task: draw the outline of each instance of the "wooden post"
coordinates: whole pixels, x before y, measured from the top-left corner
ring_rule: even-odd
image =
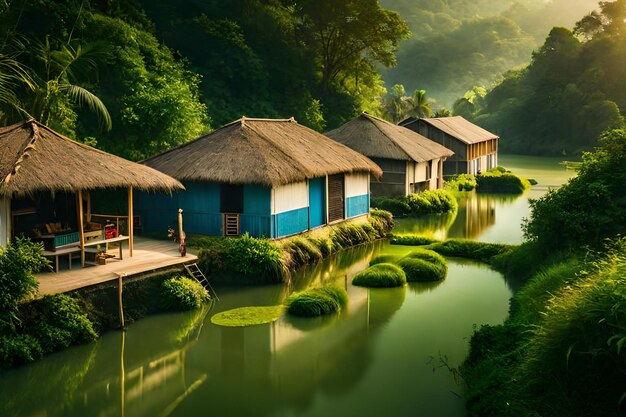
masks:
[[[181,240],[183,236],[183,214],[182,216],[183,210],[179,208],[178,213],[178,232],[179,240]]]
[[[119,307],[119,311],[120,325],[123,330],[125,326],[124,320],[123,301],[122,295],[123,291],[123,277],[127,274],[123,273],[118,273],[118,289]]]
[[[87,222],[91,222],[91,203],[90,192],[87,192],[87,200],[86,198],[87,204]]]
[[[128,188],[128,219],[127,223],[128,227],[129,245],[129,256],[132,257],[133,255],[133,242],[134,238],[133,231],[133,191],[132,186]]]
[[[83,216],[83,207],[82,190],[79,190],[77,195],[78,215],[78,223],[80,243],[81,253],[81,265],[84,269],[85,265],[85,246]]]
[[[122,331],[121,339],[120,358],[120,386],[121,392],[120,390],[121,398],[120,396],[121,417],[125,417],[125,331]]]

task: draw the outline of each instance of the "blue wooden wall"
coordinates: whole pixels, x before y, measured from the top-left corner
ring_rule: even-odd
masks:
[[[137,193],[135,197],[135,213],[141,216],[142,230],[148,232],[161,232],[166,233],[168,225],[176,228],[178,207],[183,209],[183,227],[186,233],[202,234],[212,236],[222,236],[222,215],[220,211],[220,187],[218,183],[196,182],[185,182],[186,190],[175,194],[171,197],[164,194]],[[244,211],[240,218],[240,233],[248,232],[253,237],[270,237],[272,232],[271,225],[271,190],[257,185],[244,185]]]
[[[369,195],[365,195],[355,196],[346,198],[346,218],[349,218],[369,213],[370,202],[369,201]]]

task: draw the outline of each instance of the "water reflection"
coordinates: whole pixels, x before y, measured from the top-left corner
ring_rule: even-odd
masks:
[[[506,206],[520,198],[520,195],[486,194],[478,194],[474,191],[462,193],[458,199],[459,207],[456,213],[430,215],[417,218],[396,219],[395,233],[407,233],[426,234],[442,240],[450,237],[459,238],[475,239],[496,223],[496,215],[498,206]]]

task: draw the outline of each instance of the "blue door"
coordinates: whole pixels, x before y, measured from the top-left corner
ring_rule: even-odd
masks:
[[[309,180],[309,214],[310,228],[314,228],[326,224],[325,214],[326,212],[326,197],[325,193],[326,185],[326,181],[325,177],[320,177]]]

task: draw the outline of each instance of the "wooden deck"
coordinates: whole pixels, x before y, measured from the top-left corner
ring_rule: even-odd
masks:
[[[197,256],[188,252],[186,257],[181,257],[178,251],[179,245],[169,240],[157,240],[135,237],[134,242],[134,249],[132,258],[126,254],[123,260],[116,258],[107,259],[107,265],[88,266],[84,268],[80,268],[80,259],[75,259],[72,269],[68,269],[67,262],[61,264],[61,269],[59,273],[49,272],[37,274],[36,277],[40,283],[38,296],[61,293],[97,284],[119,278],[118,273],[125,273],[127,277],[168,267],[197,261]],[[108,252],[114,253],[118,251],[117,246],[112,246]]]

